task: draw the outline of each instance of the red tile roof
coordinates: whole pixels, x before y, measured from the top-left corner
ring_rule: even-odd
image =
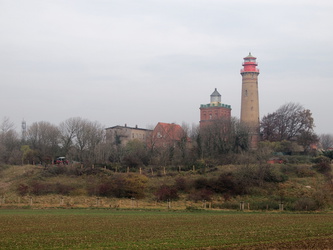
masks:
[[[180,125],[172,123],[165,123],[159,122],[156,126],[153,131],[153,138],[155,146],[162,146],[171,145],[175,142],[177,141],[181,141],[186,135],[183,129]]]

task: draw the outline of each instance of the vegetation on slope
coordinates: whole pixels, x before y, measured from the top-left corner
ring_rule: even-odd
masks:
[[[50,165],[46,167],[39,165],[9,166],[1,165],[0,170],[0,195],[7,198],[7,205],[10,201],[9,197],[40,197],[54,195],[69,197],[102,197],[116,199],[133,199],[150,203],[173,201],[188,201],[194,206],[200,206],[203,202],[213,208],[221,208],[238,209],[241,201],[245,203],[245,208],[254,209],[279,209],[283,202],[284,209],[293,210],[314,210],[331,208],[333,199],[333,190],[330,161],[323,157],[319,157],[311,164],[245,164],[237,165],[213,166],[183,171],[179,169],[157,167],[153,168],[131,169],[131,173],[126,169],[118,169],[124,172],[119,172],[107,167],[94,167],[84,168],[80,165]]]

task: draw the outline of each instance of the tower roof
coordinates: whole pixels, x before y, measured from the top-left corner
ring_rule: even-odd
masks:
[[[243,58],[246,59],[250,59],[248,58],[256,59],[256,57],[252,56],[251,52],[249,52],[249,55]]]
[[[211,97],[214,96],[221,96],[221,95],[217,90],[217,89],[216,87],[214,91],[211,95]]]

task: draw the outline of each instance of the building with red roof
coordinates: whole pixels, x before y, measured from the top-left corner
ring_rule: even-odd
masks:
[[[154,129],[152,133],[152,141],[151,143],[153,147],[172,147],[176,146],[176,143],[179,142],[186,140],[187,143],[189,140],[186,133],[180,125],[173,123],[165,123],[159,122]]]

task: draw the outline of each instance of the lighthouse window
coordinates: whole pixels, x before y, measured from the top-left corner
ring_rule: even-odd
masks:
[[[249,91],[245,90],[245,96],[248,96],[248,92]]]

